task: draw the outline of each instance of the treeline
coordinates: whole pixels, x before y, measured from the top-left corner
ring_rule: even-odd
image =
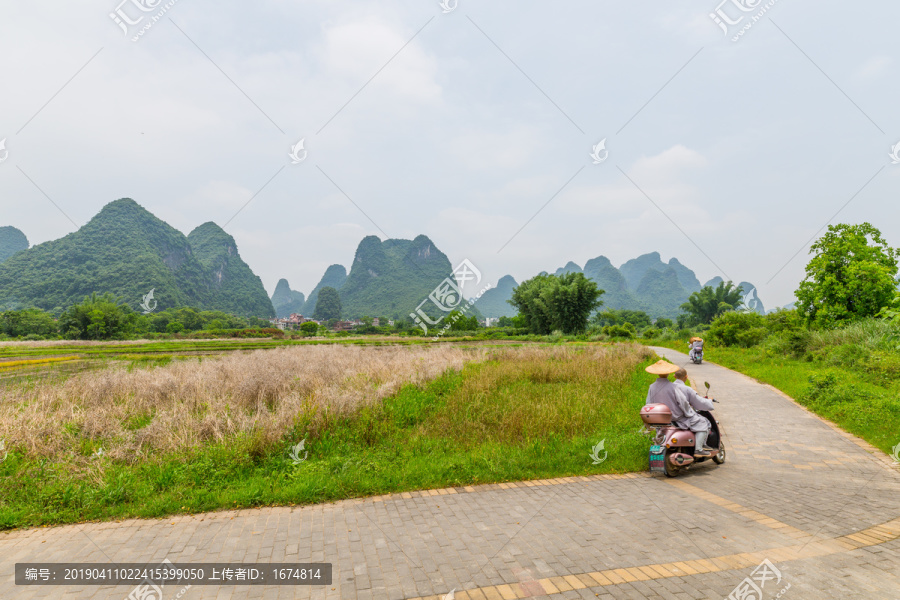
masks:
[[[213,331],[270,328],[270,323],[265,319],[240,317],[220,311],[199,311],[191,307],[172,308],[147,314],[136,312],[118,298],[110,294],[100,295],[95,294],[64,310],[57,318],[52,313],[36,308],[7,311],[0,313],[0,335],[5,339],[17,339],[32,340],[55,339],[107,340],[151,336],[155,334],[176,334],[194,332],[202,330]]]

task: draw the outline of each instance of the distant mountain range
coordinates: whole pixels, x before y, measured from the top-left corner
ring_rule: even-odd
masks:
[[[454,270],[449,260],[426,235],[411,240],[364,237],[359,244],[349,271],[341,264],[330,265],[309,295],[292,289],[286,279],[280,279],[270,300],[260,280],[241,258],[233,238],[213,222],[204,223],[185,236],[128,198],[107,204],[92,220],[70,235],[29,248],[27,237],[15,227],[0,227],[0,310],[30,306],[59,311],[93,293],[112,292],[137,309],[145,295],[152,289],[158,309],[180,306],[219,310],[243,316],[270,317],[297,313],[312,316],[320,289],[331,286],[339,291],[344,318],[372,317],[407,318]],[[664,263],[658,252],[652,252],[633,259],[616,268],[604,255],[588,260],[583,268],[571,261],[554,273],[581,272],[603,289],[603,309],[644,310],[653,317],[675,317],[690,294],[702,288],[694,272],[673,258]],[[491,317],[514,316],[516,311],[508,302],[518,282],[508,274],[480,297],[471,314]],[[755,311],[766,312],[753,285],[742,281],[746,304]],[[430,302],[425,303],[432,316],[439,316]],[[705,284],[715,286],[722,280],[716,277]],[[474,291],[466,287],[467,297]]]
[[[654,318],[664,317],[674,318],[681,312],[680,307],[692,293],[701,289],[701,285],[694,272],[673,258],[666,263],[662,261],[659,252],[651,252],[630,260],[617,269],[604,255],[588,260],[583,268],[571,261],[556,270],[555,276],[578,271],[596,283],[604,291],[601,310],[614,309],[643,310]],[[508,302],[517,283],[509,274],[500,279],[496,288],[485,293],[476,305],[482,314],[489,317],[514,316],[517,312]],[[746,302],[751,309],[761,313],[766,312],[757,295],[755,286],[746,282],[742,282]],[[704,284],[715,287],[721,282],[721,278],[717,277]]]
[[[394,239],[382,241],[373,235],[363,239],[359,245],[349,275],[342,265],[331,265],[320,281],[297,312],[308,316],[313,314],[318,291],[327,285],[339,291],[345,319],[365,316],[387,316],[393,318],[404,318],[417,307],[440,282],[452,272],[451,263],[428,237],[421,235],[411,241]],[[664,263],[658,252],[652,252],[628,261],[618,268],[612,265],[608,258],[601,256],[588,260],[583,268],[571,261],[555,271],[556,276],[571,272],[583,273],[604,290],[602,310],[609,309],[643,310],[654,318],[664,317],[675,318],[681,312],[680,307],[692,293],[702,288],[694,272],[674,258]],[[473,305],[479,315],[489,317],[515,316],[518,312],[507,302],[518,284],[511,275],[505,275]],[[286,280],[281,280],[272,299],[279,316],[287,316],[288,298],[303,298],[301,293],[290,289]],[[752,284],[742,282],[746,302],[751,309],[764,313],[764,308]],[[705,285],[717,286],[721,279],[715,278]],[[295,300],[291,308],[301,306]]]
[[[153,215],[131,199],[120,199],[108,204],[93,218],[78,230],[61,238],[18,251],[0,264],[0,309],[33,306],[49,310],[62,310],[94,292],[116,294],[136,309],[151,289],[158,309],[180,306],[191,306],[201,309],[220,310],[242,316],[272,317],[275,313],[261,281],[241,258],[234,239],[212,221],[199,226],[186,236]],[[0,241],[22,239],[4,231]]]

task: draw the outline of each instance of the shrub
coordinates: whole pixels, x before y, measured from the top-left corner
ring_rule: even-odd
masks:
[[[787,352],[786,353],[799,358],[806,354],[809,347],[809,342],[810,336],[808,331],[804,329],[789,329],[782,334]]]
[[[814,358],[833,366],[853,368],[859,365],[869,357],[871,351],[863,346],[855,344],[842,344],[834,347],[823,348],[814,353]]]
[[[759,344],[768,336],[768,330],[765,326],[765,317],[755,312],[739,312],[729,311],[721,315],[714,320],[709,331],[709,336],[711,341],[727,346],[734,346],[749,347]]]
[[[797,310],[787,310],[780,308],[764,316],[767,329],[772,333],[779,333],[788,330],[797,330],[803,328],[803,318]]]
[[[839,383],[833,374],[828,373],[821,376],[814,375],[809,378],[809,386],[806,392],[801,398],[801,402],[822,409],[834,408],[842,405],[853,409],[859,406],[867,406],[884,399],[881,395],[867,388],[854,383]]]
[[[653,339],[657,337],[661,334],[661,330],[654,327],[650,327],[643,331],[642,337],[648,339]]]
[[[184,330],[185,328],[183,324],[177,321],[171,321],[166,326],[166,332],[171,333],[178,333]]]
[[[637,334],[635,327],[630,323],[626,323],[622,325],[603,326],[602,333],[612,338],[620,338],[633,339]]]
[[[900,378],[900,355],[895,352],[888,352],[877,350],[866,356],[861,365],[866,371],[882,378],[887,383],[895,381]]]

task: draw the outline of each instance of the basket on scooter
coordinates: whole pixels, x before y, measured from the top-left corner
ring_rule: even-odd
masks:
[[[670,409],[666,404],[649,404],[642,407],[640,412],[643,422],[649,426],[663,426],[670,425],[672,420],[672,414]]]

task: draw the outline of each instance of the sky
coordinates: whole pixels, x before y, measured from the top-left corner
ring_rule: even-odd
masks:
[[[0,1],[0,141],[0,224],[21,228],[32,244],[59,238],[83,225],[110,201],[127,196],[184,233],[214,220],[236,239],[241,254],[271,293],[280,277],[307,294],[331,263],[351,266],[357,244],[365,235],[409,239],[425,233],[454,265],[468,258],[490,283],[509,273],[519,280],[605,254],[616,266],[647,251],[678,258],[704,282],[714,277],[754,283],[766,307],[788,304],[804,274],[810,244],[828,223],[873,223],[893,246],[900,246],[900,77],[895,30],[900,4],[881,0],[855,5],[838,1],[756,0],[676,0],[652,6],[626,1],[537,2],[261,0],[250,4],[189,0],[86,0],[65,3]]]

